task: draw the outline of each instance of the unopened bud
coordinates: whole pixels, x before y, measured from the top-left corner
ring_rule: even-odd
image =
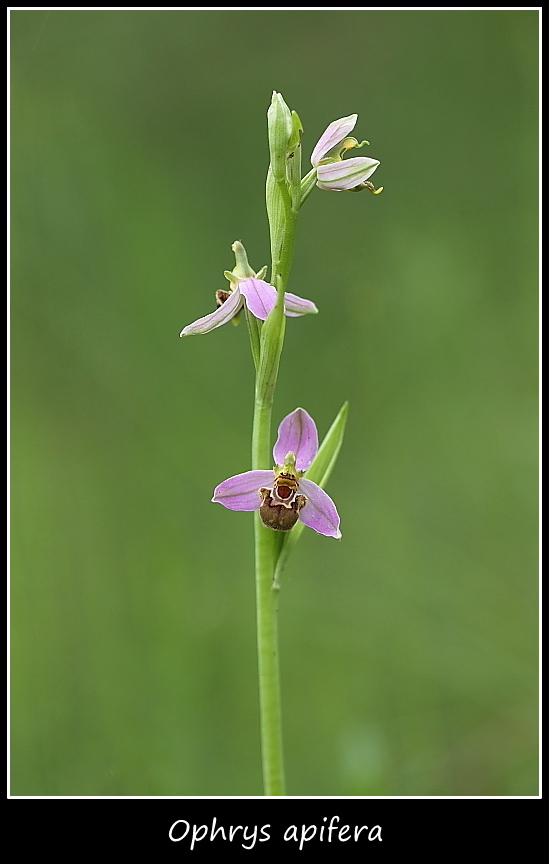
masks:
[[[273,91],[271,104],[267,112],[268,126],[268,132],[271,166],[274,177],[277,181],[285,180],[287,155],[294,132],[294,125],[291,112],[280,93]]]

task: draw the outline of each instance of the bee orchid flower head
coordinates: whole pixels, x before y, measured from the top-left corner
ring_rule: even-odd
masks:
[[[265,274],[266,266],[256,274],[248,263],[244,246],[237,240],[232,246],[236,259],[236,265],[233,271],[225,271],[225,275],[229,280],[228,290],[219,290],[215,292],[216,301],[218,308],[213,312],[189,324],[181,331],[180,336],[199,334],[205,334],[235,318],[245,305],[256,318],[265,320],[276,302],[277,290],[262,278]],[[312,302],[287,291],[284,296],[285,315],[295,317],[318,312],[316,305]]]
[[[311,163],[316,170],[317,186],[322,189],[330,191],[338,191],[367,188],[375,194],[381,193],[383,186],[376,190],[369,178],[381,163],[377,160],[367,157],[355,157],[343,160],[343,154],[348,150],[361,147],[370,142],[364,141],[359,143],[357,139],[348,136],[357,122],[358,114],[353,114],[332,122],[327,128],[316,145],[311,156]]]
[[[303,476],[313,460],[318,450],[318,437],[315,422],[303,408],[297,408],[282,420],[273,450],[275,465],[273,470],[252,470],[226,479],[216,487],[212,500],[231,510],[246,511],[258,510],[263,524],[275,530],[288,531],[299,520],[318,533],[338,539],[342,536],[339,527],[340,520],[334,503],[328,494],[317,484]]]

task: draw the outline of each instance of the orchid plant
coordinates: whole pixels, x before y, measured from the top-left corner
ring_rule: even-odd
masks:
[[[293,253],[297,219],[301,206],[316,186],[324,191],[367,190],[377,195],[383,187],[376,189],[369,179],[380,163],[368,157],[342,158],[347,151],[369,144],[349,136],[358,121],[356,113],[330,123],[311,153],[312,170],[301,178],[301,140],[303,128],[297,112],[290,110],[279,92],[274,91],[267,115],[270,158],[266,188],[266,203],[270,233],[271,257],[270,281],[266,281],[267,266],[256,272],[250,266],[245,248],[239,240],[232,243],[236,267],[224,273],[230,285],[215,292],[216,309],[183,328],[181,336],[205,334],[245,313],[256,376],[252,437],[251,470],[231,476],[215,488],[212,500],[231,510],[254,512],[257,627],[261,733],[264,789],[266,795],[284,795],[284,783],[277,636],[277,601],[282,570],[305,525],[325,537],[341,539],[340,520],[335,504],[324,489],[340,451],[349,407],[345,402],[320,446],[315,422],[305,409],[298,407],[281,421],[270,459],[271,414],[287,319],[319,312],[314,302],[286,291]]]

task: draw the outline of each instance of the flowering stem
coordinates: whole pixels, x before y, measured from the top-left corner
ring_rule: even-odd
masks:
[[[279,537],[275,532],[262,524],[259,513],[255,513],[255,547],[257,630],[261,737],[264,792],[267,796],[284,796],[284,779],[278,653],[277,618],[278,585],[274,582],[274,572],[279,549]],[[261,328],[259,361],[257,365],[254,415],[252,439],[252,468],[257,469],[271,468],[271,415],[280,357],[283,345],[285,326],[283,298],[292,258],[297,213],[292,210],[290,194],[284,184],[279,184],[272,178],[267,183],[267,206],[270,224],[272,257],[271,282],[277,287],[279,294],[278,301]],[[275,196],[276,219],[272,219],[274,199],[268,195]]]
[[[266,796],[284,796],[284,788],[279,677],[277,625],[277,593],[273,585],[277,535],[263,524],[257,511],[254,519],[255,535],[256,599],[261,741],[264,790]],[[253,468],[269,468],[269,451],[272,402],[275,380],[262,387],[260,362],[257,377],[252,446],[253,452]]]

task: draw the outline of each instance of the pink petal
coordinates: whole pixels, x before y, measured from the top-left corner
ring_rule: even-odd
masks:
[[[327,128],[316,145],[311,156],[311,163],[315,168],[329,151],[346,138],[353,129],[359,115],[353,114],[332,122]]]
[[[299,520],[318,533],[338,539],[342,536],[339,528],[340,520],[334,503],[327,493],[312,481],[302,478],[299,482],[299,489],[307,498],[307,502],[299,512]]]
[[[240,293],[237,287],[223,303],[218,309],[188,325],[181,331],[180,336],[200,334],[207,333],[216,328],[228,322],[239,310],[243,304],[243,298]]]
[[[212,501],[221,504],[230,510],[245,511],[259,510],[261,502],[259,491],[261,487],[272,488],[274,477],[272,470],[255,470],[242,473],[229,478],[218,485],[214,491]]]
[[[287,291],[284,296],[285,312],[286,315],[292,317],[297,317],[305,314],[318,313],[318,310],[316,306],[313,302],[300,297]]]
[[[252,278],[248,278],[239,282],[238,287],[246,299],[246,304],[254,316],[264,321],[275,304],[277,293],[274,287],[263,280]],[[292,317],[296,317],[312,313],[317,313],[318,309],[313,302],[287,292],[285,296],[285,314]]]
[[[246,305],[255,317],[264,321],[275,304],[277,293],[273,286],[262,280],[254,278],[249,278],[239,282],[237,286],[246,299]]]
[[[317,184],[320,188],[331,191],[338,191],[352,189],[369,178],[380,164],[378,160],[365,157],[355,157],[323,165],[317,167]]]
[[[300,471],[306,470],[311,463],[318,449],[318,436],[316,426],[310,415],[303,408],[297,408],[283,419],[278,430],[278,438],[272,451],[276,464],[283,465],[286,454],[292,450],[296,456],[296,468]]]

